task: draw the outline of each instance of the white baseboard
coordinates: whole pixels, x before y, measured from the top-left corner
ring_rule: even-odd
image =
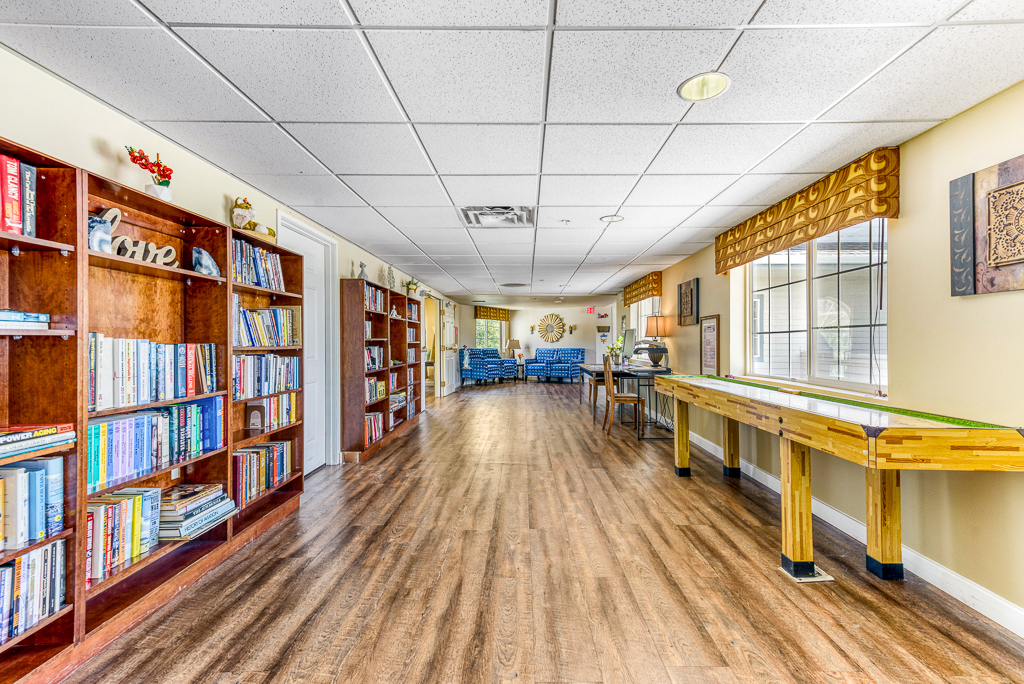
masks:
[[[903,544],[902,553],[905,570],[909,571],[1019,636],[1024,637],[1024,609],[967,578],[962,576]],[[818,517],[861,543],[866,545],[866,524],[816,498],[812,498],[812,513]],[[781,492],[781,482],[779,478],[742,459],[740,463],[742,474],[776,492]],[[724,459],[722,447],[690,431],[690,442],[719,459]]]

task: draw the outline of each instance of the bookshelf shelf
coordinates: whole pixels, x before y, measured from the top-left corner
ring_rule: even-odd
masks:
[[[234,291],[268,295],[272,298],[277,297],[283,297],[295,299],[302,299],[302,295],[283,291],[235,282],[233,280],[232,287]]]
[[[386,396],[385,396],[380,398],[366,403],[365,405],[368,407],[382,402],[387,400],[390,397]]]
[[[27,640],[34,635],[44,631],[50,625],[56,622],[72,611],[74,606],[70,604],[65,606],[52,615],[44,619],[39,621],[36,625],[15,637],[10,639],[0,647],[0,654],[4,654],[23,641]]]
[[[76,443],[68,443],[59,445],[46,447],[41,449],[21,454],[6,456],[0,459],[0,466],[15,462],[33,458],[37,458],[53,454],[74,450],[78,447]]]
[[[3,653],[0,665],[0,681],[11,682],[19,681],[36,670],[67,655],[73,648],[73,643],[67,642],[36,645],[19,644]]]
[[[19,549],[7,550],[0,552],[0,564],[8,562],[24,554],[34,550],[59,539],[65,539],[74,535],[74,528],[66,528],[57,534],[35,543],[26,545]]]
[[[88,413],[88,418],[95,418],[134,412],[189,402],[219,396],[223,396],[227,394],[227,390],[221,390],[216,392],[200,394],[193,396],[135,405],[126,407],[106,409],[98,411],[92,411]]]
[[[66,251],[70,253],[75,251],[75,246],[71,244],[10,233],[4,232],[0,232],[0,249],[11,251],[9,250],[16,248],[20,251]]]
[[[234,347],[232,351],[236,354],[245,353],[258,353],[279,352],[302,351],[302,346],[269,346],[267,347]]]
[[[256,430],[244,429],[235,432],[233,441],[235,450],[239,449],[257,444],[261,442],[263,437],[267,437],[289,429],[301,427],[303,421],[299,421],[275,428],[268,428]]]
[[[134,557],[122,564],[111,568],[110,574],[105,578],[94,583],[87,589],[86,596],[87,600],[107,590],[150,565],[188,542],[184,541],[171,541],[158,544],[156,548],[151,550],[144,554]]]
[[[184,460],[166,467],[152,470],[146,473],[128,478],[123,478],[110,484],[105,488],[89,493],[89,497],[96,497],[139,483],[152,479],[165,473],[169,473],[173,470],[196,464],[209,458],[221,455],[227,451],[227,447],[211,450],[193,458]]]
[[[93,250],[88,250],[89,266],[105,268],[140,275],[145,275],[181,281],[192,280],[225,283],[226,278],[203,274],[188,270],[150,263]]]
[[[27,336],[50,337],[74,337],[76,332],[74,329],[54,329],[41,330],[36,329],[32,330],[28,329],[4,329],[0,330],[0,336]]]
[[[285,506],[288,502],[301,494],[300,491],[280,489],[263,495],[258,499],[254,500],[241,511],[235,519],[234,528],[234,534],[239,537],[277,510]],[[281,487],[295,481],[295,479],[287,483],[282,483]]]
[[[254,506],[261,500],[270,496],[281,489],[300,476],[301,473],[293,471],[283,480],[278,484],[252,499],[243,506],[240,510],[244,511]]]
[[[233,400],[233,403],[237,404],[261,400],[289,394],[302,392],[302,387],[296,389],[288,390],[270,394]]]

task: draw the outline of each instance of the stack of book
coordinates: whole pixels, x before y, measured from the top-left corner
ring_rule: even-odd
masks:
[[[410,419],[414,417],[417,414],[415,402],[409,402],[407,412],[407,417]]]
[[[405,391],[400,391],[398,392],[394,392],[389,395],[389,403],[390,411],[395,411],[407,405],[407,395]]]
[[[42,620],[59,611],[64,606],[66,593],[66,540],[60,539],[22,555],[10,562],[0,565],[0,638],[0,644],[22,634]]]
[[[395,391],[398,387],[398,371],[394,371],[389,373],[389,391]]]
[[[0,498],[3,502],[3,510],[0,516],[0,532],[3,536],[3,549],[15,550],[40,542],[61,532],[64,526],[64,457],[51,457],[13,462],[0,469]]]
[[[364,335],[365,339],[372,339],[372,321],[364,321]]]
[[[383,413],[379,412],[365,413],[365,445],[368,446],[382,436],[384,431],[383,420]]]
[[[146,339],[124,339],[107,337],[100,333],[89,333],[89,411],[134,406],[209,393],[216,391],[217,357],[215,344],[158,344]]]
[[[6,155],[0,155],[0,229],[4,232],[35,237],[37,217],[37,168]]]
[[[415,368],[411,367],[407,369],[407,384],[412,387],[415,383]]]
[[[282,483],[292,473],[292,442],[287,441],[268,442],[235,451],[233,455],[235,467],[236,499],[242,507]]]
[[[410,299],[407,304],[407,312],[409,321],[419,322],[420,316],[420,306],[418,302],[415,302]],[[414,331],[410,330],[410,334]]]
[[[301,306],[242,309],[239,296],[235,293],[235,347],[272,347],[301,346]]]
[[[264,422],[263,429],[276,429],[294,423],[297,419],[297,412],[298,402],[296,393],[288,393],[246,403],[247,415],[249,407],[259,406],[263,408]]]
[[[366,284],[365,288],[366,292],[364,298],[364,304],[366,309],[380,313],[386,313],[385,308],[385,295],[384,291]]]
[[[417,331],[413,328],[407,328],[407,342],[412,343],[417,342]]]
[[[50,316],[48,314],[16,311],[11,309],[2,309],[0,312],[0,330],[8,330],[12,329],[25,330],[45,330],[49,329]]]
[[[159,541],[186,541],[195,539],[234,515],[238,509],[234,501],[229,498],[220,484],[182,484],[171,488],[164,492],[160,507]]]
[[[0,427],[0,458],[6,458],[45,449],[73,444],[77,440],[73,424],[44,425],[15,425]]]
[[[412,364],[416,364],[416,351],[415,347],[407,349],[407,363]]]
[[[368,403],[384,398],[387,394],[386,384],[382,381],[377,380],[373,378],[367,378],[366,381],[365,402]]]
[[[161,495],[161,488],[125,488],[109,494],[88,499],[87,508],[86,566],[88,570],[88,585],[107,578],[120,566],[139,558],[157,546]]]
[[[91,492],[103,489],[117,482],[136,478],[158,469],[165,468],[196,457],[207,451],[223,448],[226,444],[228,408],[226,396],[217,396],[190,402],[125,414],[90,419],[88,426],[88,449],[87,488]]]
[[[245,354],[233,356],[234,399],[242,399],[262,396],[297,389],[301,386],[300,373],[300,358],[293,356],[282,356],[274,354]]]
[[[233,281],[241,283],[285,292],[283,273],[279,255],[250,244],[243,240],[233,239],[234,250]]]
[[[377,346],[369,346],[364,349],[365,361],[365,371],[369,372],[379,370],[384,366],[384,351],[383,347]]]

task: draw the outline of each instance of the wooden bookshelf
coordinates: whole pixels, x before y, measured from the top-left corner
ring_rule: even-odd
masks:
[[[64,458],[65,527],[58,535],[26,548],[0,552],[1,564],[57,539],[66,539],[66,593],[63,608],[0,647],[0,684],[19,680],[56,681],[101,651],[115,639],[297,508],[303,486],[302,390],[297,391],[297,419],[291,426],[243,434],[245,400],[234,401],[233,354],[298,354],[301,375],[301,346],[278,348],[234,348],[234,294],[245,308],[301,305],[303,268],[301,255],[6,140],[0,139],[0,152],[38,167],[36,237],[0,233],[0,307],[51,314],[50,330],[4,330],[0,336],[0,424],[74,423],[77,442],[1,459],[0,464],[57,453]],[[217,525],[195,540],[166,542],[116,568],[103,580],[88,581],[85,503],[93,497],[128,486],[169,487],[181,483],[220,483],[234,499],[233,451],[239,446],[291,439],[294,463],[283,482],[237,515]],[[117,482],[104,483],[100,491],[88,492],[88,420],[209,398],[224,397],[227,413],[226,446],[209,450],[189,460]],[[212,343],[216,345],[216,391],[191,397],[89,412],[90,371],[89,340],[93,332],[116,338],[146,339],[159,343]],[[123,219],[114,234],[176,247],[179,266],[161,266],[88,249],[88,216],[113,206],[121,210]],[[280,255],[286,292],[232,282],[233,245],[236,238]],[[221,276],[200,275],[191,270],[193,246],[207,250],[220,268]]]
[[[419,346],[409,346],[409,339],[419,340],[421,334],[422,302],[362,279],[341,279],[341,437],[343,458],[347,462],[362,462],[413,423],[422,410],[421,395],[422,370]],[[382,381],[389,387],[385,398],[366,400],[367,379]],[[382,368],[366,371],[366,349],[374,346],[383,350]],[[383,413],[383,428],[379,435],[371,436],[367,429],[367,414]],[[410,398],[404,406],[391,412],[391,392],[405,392]],[[374,305],[367,297],[368,290],[376,294],[378,303]],[[393,373],[398,380],[392,389],[390,380]]]

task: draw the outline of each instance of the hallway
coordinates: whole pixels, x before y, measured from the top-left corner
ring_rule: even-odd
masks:
[[[638,443],[629,427],[617,425],[608,440],[571,384],[519,383],[465,389],[433,403],[415,426],[365,465],[323,468],[308,479],[300,510],[171,602],[72,676],[67,682],[463,682],[987,682],[1024,681],[1024,642],[912,575],[904,582],[883,582],[864,570],[864,547],[824,523],[815,523],[816,561],[836,582],[798,585],[779,572],[779,510],[777,495],[749,480],[723,479],[720,462],[695,449],[690,480],[673,475],[670,441]]]

